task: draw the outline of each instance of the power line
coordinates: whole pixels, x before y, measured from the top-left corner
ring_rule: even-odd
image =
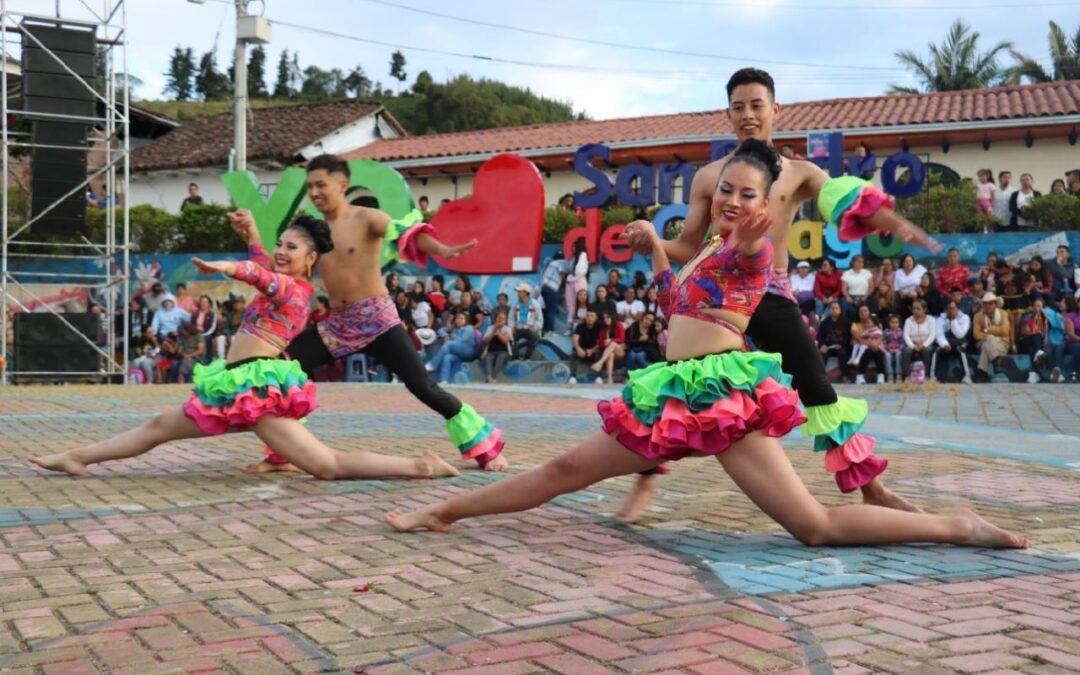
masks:
[[[897,73],[906,71],[902,68],[894,67],[799,62],[758,58],[750,59],[744,56],[736,56],[662,48],[615,42],[577,36],[572,36],[461,17],[399,4],[388,0],[365,0],[370,3],[391,7],[420,14],[468,24],[500,29],[554,39],[615,48],[679,56],[686,56],[744,63],[751,61],[771,65],[806,66],[816,68]]]
[[[912,4],[891,3],[887,4],[808,4],[791,2],[787,3],[770,3],[767,8],[807,10],[839,10],[843,11],[880,10],[917,10],[922,11],[931,10],[962,11],[992,9],[1017,9],[1018,5],[1014,3],[988,4],[984,3],[966,5]],[[730,1],[726,0],[605,0],[609,2],[616,1],[620,3],[631,2],[656,5],[679,5],[724,8],[748,8],[747,3],[743,0]],[[1063,2],[1046,2],[1024,3],[1023,9],[1040,8],[1079,7],[1080,2]]]

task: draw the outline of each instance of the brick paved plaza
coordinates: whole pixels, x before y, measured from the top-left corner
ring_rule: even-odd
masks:
[[[620,526],[609,517],[631,479],[612,480],[528,513],[463,522],[450,535],[392,534],[379,520],[387,510],[426,503],[499,478],[471,470],[452,480],[321,482],[295,475],[248,476],[239,469],[260,456],[261,444],[250,434],[175,443],[133,460],[95,467],[80,480],[47,474],[24,461],[29,454],[59,450],[116,433],[184,400],[182,386],[3,388],[0,399],[0,671],[24,673],[337,672],[571,673],[648,672],[723,673],[1063,673],[1080,671],[1080,387],[1003,385],[904,392],[861,388],[874,409],[870,431],[880,436],[892,487],[932,511],[970,504],[993,521],[1031,537],[1030,551],[1002,552],[935,546],[817,549],[804,548],[756,510],[710,459],[686,460],[662,480],[657,502],[637,527]],[[452,455],[440,422],[397,385],[324,385],[320,390],[322,409],[310,418],[310,429],[339,449],[369,448],[410,457],[429,447]],[[598,427],[594,401],[603,391],[518,387],[456,390],[505,430],[514,469],[534,467]],[[804,440],[788,438],[791,459],[819,498],[830,504],[846,503]]]

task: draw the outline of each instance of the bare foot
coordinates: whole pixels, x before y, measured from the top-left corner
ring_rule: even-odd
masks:
[[[863,503],[869,505],[874,505],[903,511],[920,513],[924,512],[923,509],[893,492],[885,486],[878,479],[866,487],[873,489],[863,489]]]
[[[385,522],[399,532],[407,532],[419,529],[425,529],[435,532],[444,533],[449,531],[451,524],[442,520],[434,515],[432,505],[412,512],[392,511],[383,518]]]
[[[291,463],[277,464],[264,460],[257,463],[249,465],[243,469],[243,473],[254,474],[260,474],[274,472],[292,472],[303,473],[300,469]]]
[[[969,509],[959,509],[952,513],[966,520],[972,527],[970,533],[959,542],[965,545],[989,548],[1017,548],[1024,549],[1028,548],[1028,540],[1023,536],[1009,532],[990,523]]]
[[[618,521],[624,523],[632,523],[637,521],[653,500],[655,488],[655,478],[651,475],[647,476],[639,475],[632,492],[627,495],[614,517]]]
[[[77,461],[70,456],[67,452],[44,456],[31,457],[30,461],[43,468],[54,471],[63,472],[73,476],[81,476],[86,474],[86,465]]]
[[[460,471],[446,462],[433,452],[429,450],[425,452],[425,455],[417,460],[427,478],[433,478],[457,476],[461,475]]]
[[[508,470],[510,465],[504,454],[500,454],[484,466],[484,471],[495,472],[503,472]]]

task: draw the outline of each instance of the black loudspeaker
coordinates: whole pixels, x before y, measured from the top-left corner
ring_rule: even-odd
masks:
[[[96,98],[84,81],[93,85],[96,74],[95,50],[96,40],[95,29],[89,26],[27,18],[21,26],[30,34],[23,36],[22,67],[22,85],[24,108],[31,123],[31,162],[30,217],[45,214],[30,228],[36,232],[68,235],[85,234],[85,190],[77,189],[87,174],[87,135],[90,125],[87,121],[57,119],[51,115],[96,117]]]
[[[84,372],[96,372],[100,370],[99,354],[96,349],[81,338],[58,316],[48,313],[37,313],[19,312],[14,315],[15,363],[11,373],[48,372],[75,373]],[[76,330],[97,345],[101,330],[100,314],[79,313],[75,314],[64,314],[63,318],[72,324]]]

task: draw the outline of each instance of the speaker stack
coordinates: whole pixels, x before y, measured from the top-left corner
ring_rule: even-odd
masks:
[[[28,18],[21,25],[30,35],[23,35],[22,68],[22,88],[26,115],[31,121],[31,163],[30,216],[34,216],[50,210],[30,228],[38,233],[71,235],[85,232],[85,190],[76,189],[87,176],[87,136],[91,122],[34,115],[33,113],[90,118],[96,117],[96,98],[83,81],[93,86],[96,75],[95,51],[96,39],[94,27]],[[72,189],[73,194],[59,202]]]
[[[100,315],[87,313],[65,314],[61,317],[50,313],[19,312],[14,314],[15,362],[10,370],[13,374],[36,372],[75,373],[95,373],[100,370],[99,353],[79,335],[86,336],[94,345],[99,342],[101,327]],[[63,323],[65,319],[74,326],[75,332]]]

